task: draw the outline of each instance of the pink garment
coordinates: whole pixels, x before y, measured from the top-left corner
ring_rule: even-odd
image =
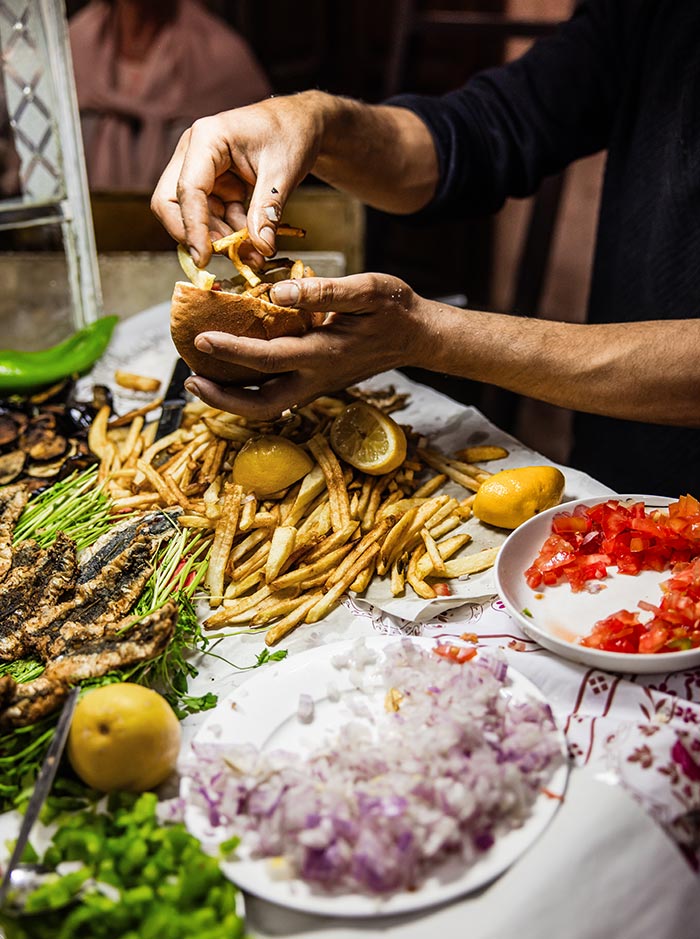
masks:
[[[110,4],[104,0],[93,0],[71,20],[69,29],[90,186],[92,190],[151,191],[171,156],[181,132],[197,118],[257,101],[271,93],[269,82],[245,41],[224,23],[193,0],[180,0],[177,16],[159,32],[143,63],[119,62],[116,57],[116,38]]]

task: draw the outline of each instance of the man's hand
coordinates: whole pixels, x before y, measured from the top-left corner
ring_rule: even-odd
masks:
[[[334,100],[331,96],[312,91],[297,95],[272,99],[198,120],[183,135],[153,194],[151,205],[153,211],[175,240],[188,246],[197,264],[203,267],[211,256],[211,240],[247,226],[254,248],[265,257],[274,254],[276,231],[289,195],[314,166],[323,136],[323,112]]]
[[[287,408],[307,403],[321,394],[345,388],[378,373],[398,366],[419,364],[427,346],[434,304],[420,297],[398,278],[378,274],[360,274],[336,279],[310,278],[279,283],[273,288],[271,298],[275,303],[328,313],[324,323],[301,337],[286,337],[270,340],[259,340],[218,332],[201,333],[194,342],[197,348],[225,361],[249,367],[271,376],[258,390],[225,388],[198,376],[187,381],[188,389],[211,406],[252,418],[265,420],[277,417]]]

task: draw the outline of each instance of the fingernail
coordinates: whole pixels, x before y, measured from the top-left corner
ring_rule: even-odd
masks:
[[[187,379],[185,382],[185,388],[192,394],[198,397],[200,396],[200,389],[198,384],[195,380],[191,379]]]
[[[292,281],[278,283],[272,288],[271,295],[271,299],[276,303],[282,305],[293,305],[297,303],[300,297],[300,290],[299,285]]]
[[[211,342],[204,336],[197,336],[195,339],[195,347],[200,351],[207,353],[211,353],[213,349]]]
[[[259,234],[260,239],[268,246],[271,252],[274,251],[274,246],[275,232],[273,228],[265,225],[260,231]]]

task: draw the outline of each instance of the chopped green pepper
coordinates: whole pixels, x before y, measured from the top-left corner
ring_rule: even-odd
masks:
[[[115,315],[99,319],[76,332],[65,340],[47,349],[35,351],[0,350],[0,392],[9,393],[25,392],[41,386],[50,384],[68,376],[86,371],[103,353],[107,347],[118,319]]]

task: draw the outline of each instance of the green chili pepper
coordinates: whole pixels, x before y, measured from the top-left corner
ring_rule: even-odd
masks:
[[[111,338],[115,326],[118,320],[116,315],[101,318],[81,329],[60,343],[49,348],[36,351],[0,350],[0,392],[11,393],[25,392],[60,380],[75,373],[83,373],[103,354]]]

